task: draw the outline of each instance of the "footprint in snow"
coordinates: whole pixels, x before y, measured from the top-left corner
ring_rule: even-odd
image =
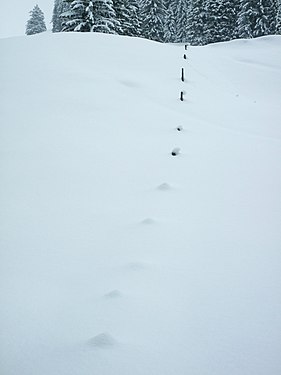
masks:
[[[155,223],[155,220],[151,218],[147,217],[149,218],[145,218],[145,219],[141,221],[141,224],[146,225],[151,225]]]
[[[104,349],[112,347],[116,345],[117,343],[117,342],[110,334],[106,333],[102,333],[100,334],[99,334],[90,339],[86,342],[87,346],[93,349]]]
[[[112,299],[119,298],[123,295],[121,293],[118,289],[114,289],[116,290],[113,290],[109,292],[104,295],[104,298],[108,299]]]
[[[172,189],[172,187],[167,183],[164,183],[160,184],[157,188],[157,190],[162,191],[168,191]]]
[[[136,88],[140,87],[139,83],[136,82],[131,80],[120,80],[119,82],[123,85],[130,88]]]
[[[140,271],[148,268],[148,265],[147,264],[143,262],[138,262],[138,261],[136,262],[131,262],[126,265],[125,268],[130,271]]]

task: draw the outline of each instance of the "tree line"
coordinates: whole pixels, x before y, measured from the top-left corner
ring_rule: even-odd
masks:
[[[52,32],[97,32],[142,37],[160,42],[175,43],[189,43],[193,45],[203,45],[216,42],[227,41],[238,38],[253,38],[266,35],[281,34],[281,0],[55,0],[53,9],[52,26]],[[36,4],[27,23],[26,35],[32,34],[46,30],[43,13]]]

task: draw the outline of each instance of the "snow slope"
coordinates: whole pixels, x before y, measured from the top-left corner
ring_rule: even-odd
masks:
[[[1,168],[0,172],[1,260],[0,322],[1,326],[1,375],[249,375],[277,375],[281,373],[280,348],[280,256],[281,121],[280,98],[281,76],[281,37],[276,36],[189,48],[186,52],[182,45],[172,46],[139,39],[105,35],[72,33],[51,35],[47,34],[0,40],[1,102]],[[185,68],[186,82],[180,82],[181,67]],[[178,156],[172,156],[170,152],[176,147],[181,148]],[[182,89],[185,93],[183,103],[178,99]]]

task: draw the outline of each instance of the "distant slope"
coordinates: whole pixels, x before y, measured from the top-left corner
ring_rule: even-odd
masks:
[[[277,375],[281,373],[280,350],[280,319],[281,117],[280,104],[281,70],[281,37],[277,36],[189,48],[186,52],[183,46],[164,45],[140,39],[94,34],[67,33],[0,40],[1,58],[0,146],[1,152],[0,172],[1,258],[0,268],[1,375],[227,375]],[[180,148],[179,156],[171,156],[171,150]],[[182,66],[185,71],[185,83],[180,80]],[[179,101],[180,91],[184,91],[184,102]]]

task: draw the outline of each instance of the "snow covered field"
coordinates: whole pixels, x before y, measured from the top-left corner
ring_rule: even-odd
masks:
[[[279,375],[281,371],[280,225],[281,219],[281,36],[276,36],[189,48],[186,52],[183,46],[163,45],[145,40],[107,35],[75,33],[50,35],[46,34],[0,40],[1,102],[0,175],[1,255],[0,298],[1,352],[0,375]],[[180,80],[182,66],[185,70],[186,82]],[[170,152],[178,146],[180,154],[173,157]],[[179,100],[180,90],[185,92],[183,103]]]

